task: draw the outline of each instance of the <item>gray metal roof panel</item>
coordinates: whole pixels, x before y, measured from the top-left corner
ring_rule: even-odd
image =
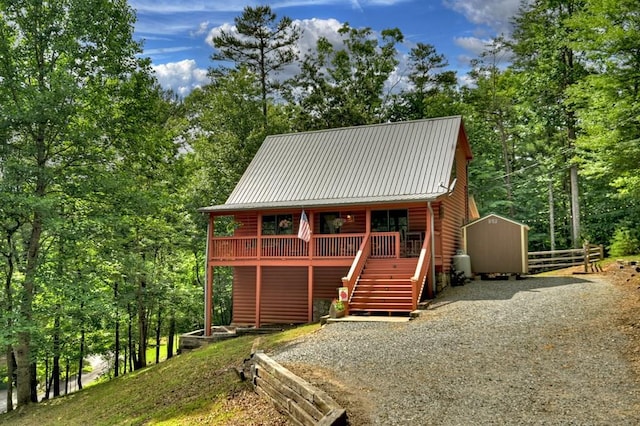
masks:
[[[421,120],[289,134],[268,136],[224,205],[203,208],[202,211],[226,211],[244,209],[352,204],[433,199],[447,191],[441,185],[448,185],[461,123],[461,116],[436,119]]]

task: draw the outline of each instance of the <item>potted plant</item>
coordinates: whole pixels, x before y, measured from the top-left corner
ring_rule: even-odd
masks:
[[[329,316],[332,318],[340,318],[345,316],[345,306],[344,302],[337,299],[333,299],[330,306],[329,311]]]

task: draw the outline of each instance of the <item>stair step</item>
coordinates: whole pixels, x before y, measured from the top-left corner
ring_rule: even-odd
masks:
[[[367,277],[361,277],[358,281],[361,283],[374,283],[378,282],[383,283],[381,282],[400,283],[409,283],[411,282],[410,278],[397,278],[377,277],[373,278]]]
[[[402,286],[396,285],[386,286],[388,285],[373,285],[361,284],[355,288],[354,295],[355,295],[361,292],[365,293],[368,292],[404,292],[411,293],[413,287],[409,285]]]
[[[349,303],[349,306],[368,306],[378,304],[387,306],[402,305],[411,305],[411,297],[402,296],[398,297],[378,296],[362,296],[357,298],[353,298]]]
[[[410,312],[413,310],[411,304],[412,303],[402,304],[393,304],[381,303],[377,304],[367,303],[369,304],[357,305],[349,305],[349,312],[360,312],[364,311],[399,312]]]

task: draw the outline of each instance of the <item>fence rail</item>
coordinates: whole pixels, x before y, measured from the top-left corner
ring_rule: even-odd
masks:
[[[530,252],[528,254],[528,267],[530,272],[541,272],[547,270],[551,270],[583,265],[585,274],[590,271],[593,272],[600,269],[598,264],[604,257],[604,251],[602,245],[585,244],[582,248],[576,249]]]

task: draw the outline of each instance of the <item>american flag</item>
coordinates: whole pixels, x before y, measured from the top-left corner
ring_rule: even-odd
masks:
[[[305,212],[303,209],[301,216],[298,234],[298,237],[308,243],[310,241],[311,237],[311,231],[310,226]]]

